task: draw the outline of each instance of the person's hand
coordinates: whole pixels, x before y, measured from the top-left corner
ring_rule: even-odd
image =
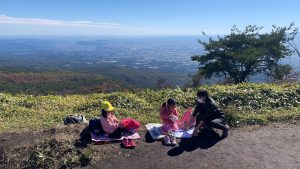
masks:
[[[119,127],[121,128],[125,128],[126,127],[122,124],[124,123],[119,123]]]
[[[178,121],[178,117],[172,114],[171,116],[170,114],[170,119],[174,122]]]
[[[194,125],[193,122],[195,118],[192,114],[189,119],[189,127],[192,127]]]
[[[114,116],[113,121],[116,123],[120,123],[120,120],[118,119]]]

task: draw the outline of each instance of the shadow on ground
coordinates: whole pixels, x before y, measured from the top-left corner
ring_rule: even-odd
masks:
[[[204,131],[198,134],[198,136],[195,136],[191,138],[184,138],[179,142],[179,146],[177,147],[172,148],[174,149],[169,150],[167,154],[170,156],[177,156],[185,152],[190,152],[195,150],[199,148],[202,149],[207,149],[214,146],[217,143],[222,140],[222,139],[218,133],[217,133],[213,130],[206,130],[208,131]]]
[[[78,148],[87,148],[88,144],[91,144],[92,143],[91,138],[90,131],[88,126],[87,126],[81,131],[80,135],[80,139],[76,140],[75,142],[75,146]]]
[[[149,131],[147,131],[144,138],[145,138],[145,142],[147,143],[151,143],[155,142],[155,141],[150,134]]]

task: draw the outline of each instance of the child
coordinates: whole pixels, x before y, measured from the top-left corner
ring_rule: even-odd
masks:
[[[101,104],[101,124],[104,131],[109,134],[109,137],[114,138],[121,138],[121,135],[124,130],[124,128],[120,122],[121,121],[117,119],[113,113],[114,107],[107,101],[103,101]]]
[[[162,119],[163,123],[162,130],[163,134],[166,134],[164,141],[166,145],[176,145],[176,138],[169,133],[171,133],[176,131],[177,129],[178,131],[178,114],[176,106],[176,101],[173,99],[168,99],[168,101],[162,105],[160,112],[160,118]]]

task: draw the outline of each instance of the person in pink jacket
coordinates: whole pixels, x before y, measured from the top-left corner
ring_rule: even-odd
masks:
[[[176,101],[173,99],[168,99],[168,101],[162,105],[160,112],[160,118],[162,119],[163,123],[162,129],[162,133],[166,135],[164,139],[164,143],[167,145],[176,145],[176,139],[171,133],[176,132],[174,131],[178,130],[178,112],[176,106]]]
[[[115,116],[113,112],[114,108],[108,101],[103,101],[101,104],[101,115],[100,122],[101,120],[102,129],[103,129],[105,133],[109,134],[109,137],[116,138],[120,138],[122,133],[124,130],[124,128],[120,122]]]

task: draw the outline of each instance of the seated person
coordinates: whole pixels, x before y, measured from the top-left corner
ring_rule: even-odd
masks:
[[[162,133],[166,135],[164,139],[164,143],[167,145],[175,145],[176,143],[176,139],[175,137],[170,135],[170,133],[175,132],[177,129],[178,131],[178,114],[176,106],[176,101],[173,99],[168,99],[168,101],[162,105],[160,112],[160,118],[162,119],[163,123],[162,129]]]
[[[114,138],[121,138],[122,134],[123,131],[125,130],[124,127],[120,121],[115,116],[113,112],[114,111],[114,107],[107,101],[103,101],[101,104],[101,115],[100,122],[101,120],[102,129],[107,133],[109,137]]]
[[[195,117],[195,115],[197,120],[196,125],[193,134],[194,135],[198,134],[199,130],[199,129],[203,129],[205,126],[214,128],[219,129],[223,131],[222,138],[226,138],[228,136],[229,126],[226,124],[225,115],[219,108],[216,104],[214,100],[210,97],[207,91],[203,90],[204,91],[198,91],[197,96],[198,103],[192,116]]]

